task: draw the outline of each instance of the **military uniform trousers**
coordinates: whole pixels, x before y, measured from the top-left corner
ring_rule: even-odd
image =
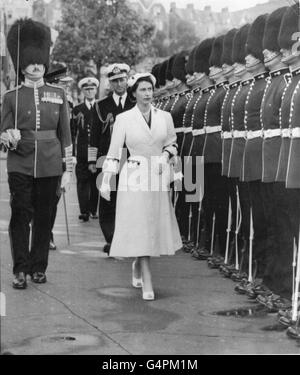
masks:
[[[267,259],[267,265],[263,280],[263,283],[270,288],[273,292],[286,298],[290,298],[292,294],[292,268],[294,239],[298,245],[299,223],[300,197],[300,193],[299,189],[286,189],[284,181],[266,184],[264,195],[264,205],[265,209],[269,210],[268,221],[269,225],[273,227],[272,246],[271,250]]]
[[[59,176],[51,177],[35,178],[32,176],[16,172],[7,173],[10,192],[11,218],[9,225],[9,232],[11,245],[13,264],[13,273],[23,272],[27,274],[31,274],[35,272],[45,272],[48,264],[49,247],[51,227],[51,218],[54,202],[55,204],[57,187]],[[30,222],[32,231],[31,245],[31,249],[29,252]]]
[[[80,212],[82,214],[90,214],[88,213],[97,214],[98,201],[99,197],[99,192],[96,185],[97,173],[91,173],[88,169],[88,161],[78,159],[76,166],[77,192],[78,197]]]
[[[212,231],[213,217],[215,212],[215,236],[218,236],[218,243],[220,247],[220,254],[225,255],[227,233],[226,231],[227,227],[228,209],[229,194],[227,182],[227,178],[221,175],[221,171],[222,167],[221,163],[206,163],[204,166],[204,202],[203,200],[205,216],[205,247],[209,251]]]

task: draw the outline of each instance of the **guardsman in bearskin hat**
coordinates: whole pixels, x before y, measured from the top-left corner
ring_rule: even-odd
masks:
[[[175,56],[172,68],[173,81],[174,85],[174,90],[176,90],[176,95],[174,99],[170,108],[170,112],[172,116],[174,122],[175,130],[182,127],[184,115],[187,103],[190,97],[189,93],[189,89],[186,84],[186,73],[185,66],[187,61],[188,55],[187,51],[182,51]],[[178,150],[180,150],[182,145],[183,137],[183,132],[177,132],[177,138]]]
[[[222,62],[223,75],[228,81],[228,89],[226,93],[222,104],[221,123],[222,132],[221,130],[222,144],[222,170],[221,174],[226,177],[227,187],[230,198],[230,206],[228,205],[228,210],[231,209],[231,216],[229,220],[231,220],[231,228],[228,222],[227,225],[227,229],[232,231],[227,233],[228,239],[228,243],[226,237],[226,249],[227,253],[224,260],[227,266],[229,260],[229,245],[233,245],[232,241],[234,240],[236,209],[236,189],[235,182],[231,179],[227,178],[228,172],[228,167],[232,142],[231,119],[231,108],[233,99],[240,85],[240,78],[236,77],[232,59],[233,53],[233,41],[237,31],[237,29],[230,29],[224,37],[223,43]],[[227,222],[230,214],[230,211],[227,215]],[[232,251],[232,246],[230,248]]]
[[[155,77],[156,81],[154,91],[154,98],[153,105],[157,108],[158,108],[160,103],[159,86],[159,79],[158,74],[159,76],[159,70],[160,64],[156,64],[152,67],[151,74]]]
[[[212,49],[209,61],[209,78],[215,84],[215,88],[208,99],[206,104],[204,118],[204,127],[206,135],[203,149],[204,163],[204,179],[205,183],[204,187],[205,205],[207,225],[211,232],[211,238],[210,251],[216,248],[214,252],[219,259],[211,259],[208,264],[213,267],[215,266],[215,261],[220,262],[225,253],[226,243],[227,212],[228,200],[228,194],[226,178],[221,175],[222,164],[221,163],[222,150],[221,131],[221,118],[222,104],[227,91],[227,86],[228,82],[223,74],[222,63],[222,58],[224,35],[215,38]],[[212,220],[215,215],[215,222]],[[215,224],[215,231],[213,227]]]
[[[61,186],[65,189],[71,180],[72,168],[72,148],[68,104],[66,96],[63,89],[44,82],[44,74],[48,69],[51,40],[50,29],[41,23],[28,19],[20,19],[11,26],[7,38],[7,46],[13,61],[17,76],[23,79],[22,85],[4,94],[2,112],[1,141],[8,149],[7,164],[8,180],[11,196],[11,217],[9,228],[13,261],[13,272],[15,276],[12,286],[17,289],[23,289],[27,287],[26,275],[30,273],[33,283],[45,283],[49,249],[52,207],[56,198],[56,191],[59,177],[63,172]],[[29,251],[30,227],[32,222],[32,231],[31,248]],[[63,174],[64,161],[66,170]]]
[[[111,135],[116,115],[132,108],[135,104],[127,94],[127,86],[128,74],[131,68],[126,64],[121,64],[117,63],[109,66],[108,71],[108,76],[113,94],[96,103],[96,110],[99,116],[101,124],[96,123],[91,127],[90,146],[88,149],[88,156],[89,168],[92,173],[97,173],[96,162],[98,158],[106,155],[110,144]],[[109,253],[109,250],[114,231],[116,198],[116,189],[112,189],[111,198],[110,202],[100,196],[99,203],[99,220],[101,229],[107,243],[104,248],[104,252]]]
[[[285,212],[281,213],[281,195],[285,189],[283,183],[275,182],[281,143],[280,114],[280,110],[282,102],[282,96],[287,87],[290,77],[288,66],[282,60],[282,56],[278,42],[278,37],[282,18],[288,7],[283,7],[276,10],[269,15],[267,19],[263,41],[263,53],[265,66],[270,70],[270,77],[267,82],[261,106],[261,123],[263,130],[262,179],[261,190],[265,214],[268,225],[266,235],[272,247],[272,251],[267,254],[266,263],[266,268],[263,277],[262,284],[254,288],[254,293],[260,296],[257,300],[266,302],[267,298],[269,303],[270,290],[278,295],[286,294],[286,287],[279,278],[278,267],[283,266],[278,264],[278,258],[282,244],[286,254],[287,248],[282,240],[285,236],[281,228],[280,222]],[[291,289],[292,283],[290,283],[289,290]],[[279,303],[278,297],[275,304]],[[275,207],[274,202],[278,202]]]
[[[209,58],[211,54],[214,38],[208,38],[201,42],[197,47],[194,56],[194,77],[196,77],[201,88],[201,91],[194,105],[192,119],[191,123],[193,138],[189,154],[193,163],[196,163],[197,157],[203,156],[203,150],[205,138],[205,131],[204,126],[206,110],[206,105],[209,99],[215,90],[215,86],[208,76],[209,74]],[[210,247],[209,229],[207,226],[205,233],[205,244],[203,248],[201,248],[198,242],[191,254],[197,259],[207,259],[210,253],[209,251]],[[192,222],[196,223],[196,233],[199,233],[199,228],[201,224],[200,216],[202,211],[201,203],[204,192],[202,190],[198,205],[195,201],[192,205]],[[206,208],[206,199],[204,196],[202,207],[204,207],[205,225],[206,226],[207,220],[206,213],[209,211]]]
[[[231,107],[231,116],[230,120],[231,126],[232,140],[229,160],[228,163],[228,176],[233,182],[236,188],[236,204],[239,200],[241,216],[241,234],[244,240],[249,238],[250,212],[250,201],[247,183],[239,180],[241,172],[242,163],[245,144],[245,130],[244,126],[245,108],[245,103],[249,93],[251,85],[253,81],[252,74],[247,71],[245,64],[246,51],[245,47],[248,36],[250,25],[246,24],[239,29],[235,35],[233,41],[233,45],[232,58],[235,76],[241,81],[237,91],[233,97]],[[224,275],[232,277],[238,271],[244,271],[239,266],[241,254],[235,250],[235,262],[224,270]],[[241,293],[247,293],[243,282],[241,288]],[[236,221],[233,226],[233,231],[238,228]],[[233,216],[236,216],[236,212],[233,210]],[[238,284],[237,288],[241,287]],[[230,259],[229,264],[232,263]]]
[[[77,87],[83,92],[84,98],[84,102],[74,107],[73,112],[72,125],[71,123],[73,142],[76,146],[75,149],[75,153],[77,160],[76,168],[77,188],[77,192],[80,211],[79,219],[85,222],[89,220],[89,217],[96,219],[97,218],[98,198],[98,191],[96,184],[97,173],[92,173],[88,167],[88,148],[90,144],[91,134],[91,130],[95,123],[99,127],[100,116],[96,103],[97,90],[99,86],[99,81],[94,77],[85,77],[80,80]]]
[[[272,283],[272,290],[284,297],[291,298],[293,282],[292,270],[294,239],[297,238],[299,231],[299,191],[292,182],[291,176],[295,176],[290,168],[295,168],[295,160],[291,157],[295,149],[293,149],[297,142],[298,117],[297,110],[297,101],[300,78],[300,58],[297,49],[294,45],[293,34],[298,31],[299,13],[298,3],[293,6],[288,8],[283,15],[279,32],[278,41],[282,55],[282,62],[290,66],[291,79],[287,81],[281,100],[281,105],[279,115],[279,123],[281,130],[281,142],[278,166],[276,174],[276,181],[278,181],[274,190],[276,202],[276,207],[277,229],[280,233],[276,256],[273,260],[272,265],[274,269],[274,278],[277,277],[278,281],[271,279]],[[286,303],[277,296],[272,294],[269,298],[264,299],[257,297],[263,303],[280,308]],[[286,185],[292,189],[285,189],[286,181],[290,182]]]
[[[164,60],[160,65],[159,67],[158,74],[158,80],[159,88],[158,90],[160,98],[160,103],[158,108],[164,110],[164,108],[168,103],[170,95],[170,94],[166,88],[166,76],[167,72],[168,60]]]
[[[199,95],[201,95],[201,90],[197,79],[194,75],[194,56],[197,46],[190,53],[185,67],[186,73],[186,83],[190,90],[188,94],[188,99],[183,117],[182,127],[176,128],[177,135],[180,134],[183,138],[181,144],[180,155],[182,159],[182,164],[184,168],[191,147],[192,139],[193,141],[192,129],[193,109]],[[178,217],[181,223],[181,226],[188,229],[184,237],[184,249],[186,252],[190,252],[194,246],[197,235],[196,226],[196,220],[192,220],[192,212],[191,203],[186,202],[185,182],[182,186],[183,190],[179,194],[178,201],[178,205],[183,205],[181,212],[180,218]],[[187,194],[193,194],[190,190]],[[182,224],[183,220],[186,223]]]
[[[262,158],[262,131],[260,113],[261,104],[264,92],[267,82],[268,73],[263,63],[264,59],[263,54],[263,38],[267,15],[261,15],[254,20],[250,28],[246,44],[246,69],[253,75],[254,80],[250,85],[245,104],[245,110],[244,125],[246,133],[246,142],[243,157],[241,176],[241,181],[248,183],[253,221],[254,234],[253,251],[253,258],[255,261],[255,274],[257,278],[261,279],[265,270],[265,259],[268,249],[268,239],[266,238],[267,228],[267,223],[263,208],[263,200],[261,192]]]

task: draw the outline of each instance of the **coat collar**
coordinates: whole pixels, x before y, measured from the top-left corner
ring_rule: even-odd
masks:
[[[153,132],[155,128],[156,124],[156,117],[158,113],[158,110],[152,104],[150,109],[151,113],[151,128],[149,128],[149,126],[143,116],[140,110],[136,104],[135,107],[133,107],[134,112],[138,121],[142,123],[143,125],[143,126],[148,133],[149,135],[153,136]]]

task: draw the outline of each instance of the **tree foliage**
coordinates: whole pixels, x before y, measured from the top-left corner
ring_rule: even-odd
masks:
[[[96,62],[98,69],[102,64],[118,61],[125,62],[130,65],[138,63],[143,58],[152,54],[152,38],[154,31],[154,26],[148,21],[140,17],[133,9],[126,5],[125,0],[115,0],[113,5],[107,6],[105,0],[64,0],[62,3],[62,20],[58,26],[59,35],[57,39],[53,53],[54,60],[63,61],[69,65],[74,73],[81,73],[87,61],[92,59]]]

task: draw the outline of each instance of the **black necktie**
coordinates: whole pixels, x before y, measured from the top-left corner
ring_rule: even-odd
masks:
[[[120,95],[119,100],[118,111],[121,112],[122,112],[123,109],[122,104],[122,98]]]

